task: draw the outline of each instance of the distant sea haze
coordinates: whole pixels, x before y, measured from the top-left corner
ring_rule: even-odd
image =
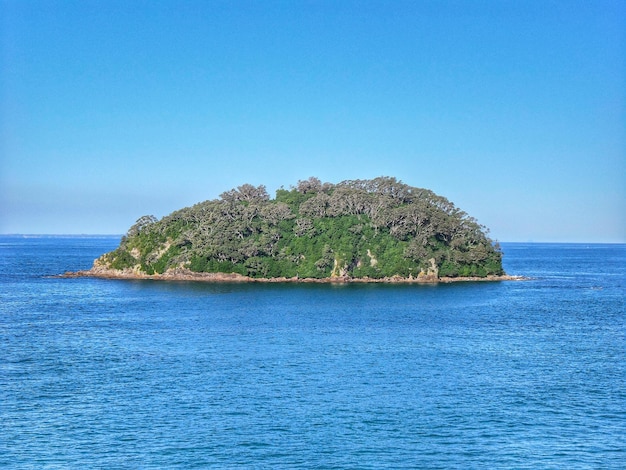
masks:
[[[624,300],[626,292],[626,245],[502,243],[506,273],[531,277],[529,281],[427,285],[227,284],[109,280],[88,278],[60,279],[57,274],[89,268],[96,257],[117,247],[120,237],[41,237],[1,236],[0,241],[0,413],[0,466],[11,468],[188,468],[192,467],[337,468],[626,468],[624,365]]]

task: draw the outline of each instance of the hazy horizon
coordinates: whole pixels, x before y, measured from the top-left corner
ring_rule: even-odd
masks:
[[[12,237],[35,238],[66,238],[120,238],[126,234],[120,233],[115,234],[111,233],[90,234],[84,233],[28,233],[1,233],[0,237]],[[571,242],[555,241],[519,240],[515,241],[509,240],[496,240],[500,243],[505,244],[542,244],[585,245],[626,245],[626,242],[598,242],[583,241]]]

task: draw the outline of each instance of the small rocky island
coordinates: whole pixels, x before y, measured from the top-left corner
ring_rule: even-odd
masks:
[[[218,199],[206,201],[177,211],[159,220],[152,216],[143,216],[130,228],[117,249],[98,258],[90,270],[65,275],[140,279],[267,282],[447,282],[459,280],[499,280],[516,278],[504,274],[500,246],[489,239],[484,227],[445,198],[429,190],[409,186],[392,177],[381,177],[370,180],[349,180],[337,184],[323,183],[314,176],[288,189],[279,189],[272,200],[264,186],[243,185],[222,194]]]

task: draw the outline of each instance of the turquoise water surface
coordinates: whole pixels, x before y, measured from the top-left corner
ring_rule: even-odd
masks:
[[[262,285],[54,278],[48,275],[89,268],[94,258],[118,245],[119,237],[6,237],[0,239],[0,466],[20,468],[618,468],[626,467],[625,317],[626,245],[503,244],[506,272],[533,277],[530,281],[435,285]]]

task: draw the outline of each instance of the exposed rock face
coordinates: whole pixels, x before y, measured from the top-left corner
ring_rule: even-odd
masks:
[[[370,259],[370,266],[372,267],[376,267],[378,263],[378,260],[375,258],[370,249],[367,249],[367,254]]]
[[[418,279],[425,280],[423,281],[429,280],[436,283],[439,278],[438,273],[439,271],[434,258],[429,258],[429,266],[426,271],[422,269],[418,275]]]
[[[347,263],[340,263],[340,261],[335,258],[333,268],[331,272],[331,278],[343,278],[349,276],[349,273]]]

